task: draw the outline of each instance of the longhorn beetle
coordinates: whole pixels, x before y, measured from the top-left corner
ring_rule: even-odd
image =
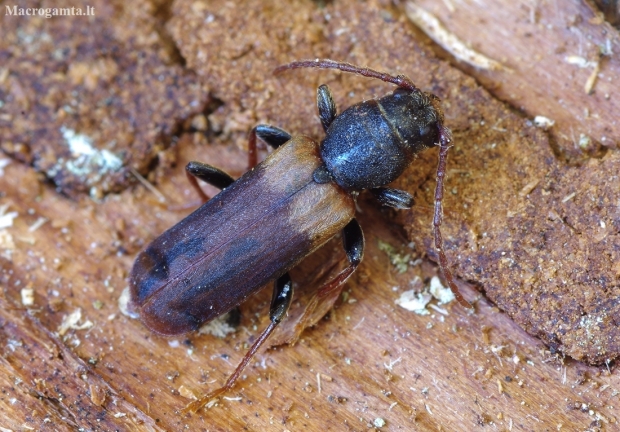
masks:
[[[138,255],[130,275],[131,304],[151,331],[166,335],[180,334],[195,330],[208,321],[231,310],[271,280],[275,280],[270,310],[270,322],[251,347],[225,385],[188,405],[185,411],[196,411],[213,398],[232,388],[244,368],[285,316],[292,299],[293,285],[288,273],[295,265],[341,231],[348,266],[320,289],[305,310],[304,317],[308,317],[318,304],[338,292],[362,260],[364,245],[363,233],[355,217],[355,200],[362,190],[370,190],[382,204],[400,209],[411,208],[414,199],[408,192],[384,187],[402,174],[418,153],[439,143],[439,163],[437,168],[433,227],[440,268],[450,288],[461,305],[472,308],[459,292],[448,267],[441,236],[443,186],[451,134],[443,124],[443,114],[437,96],[420,91],[410,79],[331,60],[296,61],[279,67],[274,72],[303,68],[337,69],[394,84],[398,87],[387,96],[358,103],[338,114],[329,88],[322,84],[317,91],[317,103],[320,120],[326,135],[320,144],[304,136],[293,136],[281,129],[267,124],[253,127],[249,137],[249,171],[237,180],[217,168],[198,162],[190,162],[186,168],[189,180],[206,203],[156,239]],[[275,149],[262,163],[256,165],[257,137]],[[196,178],[223,190],[210,200],[199,187]]]

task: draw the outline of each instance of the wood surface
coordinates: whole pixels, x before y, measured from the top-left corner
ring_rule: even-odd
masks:
[[[531,117],[544,116],[555,122],[550,131],[557,156],[576,163],[583,154],[578,141],[582,134],[592,139],[590,153],[596,153],[593,148],[616,148],[620,138],[620,102],[616,97],[620,75],[620,64],[613,52],[620,44],[619,32],[585,2],[577,0],[562,1],[548,0],[507,2],[492,2],[447,0],[440,2],[421,0],[414,3],[438,18],[448,32],[454,35],[475,51],[500,63],[501,67],[496,70],[485,70],[457,61],[458,66],[475,78],[496,97]]]
[[[220,431],[255,430],[378,430],[429,431],[495,430],[502,431],[618,431],[620,380],[613,364],[595,368],[558,355],[527,334],[468,285],[459,281],[466,297],[476,305],[472,315],[453,302],[431,310],[430,315],[418,315],[394,304],[403,291],[421,287],[415,276],[427,280],[436,270],[427,260],[410,266],[401,274],[379,245],[388,243],[403,255],[412,253],[399,227],[391,222],[391,212],[379,210],[371,198],[361,197],[359,219],[366,236],[365,260],[347,285],[344,301],[313,328],[306,330],[296,345],[279,347],[259,354],[235,389],[213,406],[191,415],[179,415],[192,393],[198,395],[222,384],[266,322],[270,288],[242,306],[242,322],[236,333],[223,338],[192,334],[179,338],[162,338],[119,311],[119,303],[135,254],[190,210],[175,209],[198,202],[183,172],[184,163],[195,158],[239,176],[244,170],[246,154],[232,145],[186,134],[179,141],[177,167],[160,169],[156,188],[165,198],[165,203],[141,185],[96,202],[86,197],[75,201],[61,195],[30,167],[12,160],[0,172],[0,205],[5,216],[15,211],[12,225],[0,231],[0,283],[4,294],[0,302],[0,335],[2,350],[0,365],[0,430],[165,430]],[[617,105],[598,110],[599,103],[618,103],[617,99],[589,98],[577,88],[569,91],[511,64],[512,74],[501,78],[504,99],[529,112],[540,105],[532,93],[557,91],[586,102],[590,113],[600,113],[584,121],[602,146],[618,137],[612,113],[618,113]],[[471,14],[509,14],[511,5],[523,9],[524,5],[510,2],[446,2],[419,2],[432,11],[466,40],[484,32],[466,24]],[[344,265],[337,239],[291,275],[300,282],[322,266]],[[486,40],[519,39],[519,30],[501,25],[502,19],[487,18]],[[548,104],[543,115],[558,120],[557,137],[575,127],[563,104]],[[490,73],[468,70],[484,84]],[[34,292],[34,304],[25,307],[22,296]],[[565,41],[565,35],[550,32],[547,37]],[[558,7],[559,3],[533,2],[537,5]],[[461,13],[449,13],[448,3]],[[574,8],[579,2],[566,2]]]
[[[191,430],[366,430],[380,417],[386,422],[382,430],[462,430],[491,425],[498,430],[569,430],[586,430],[593,422],[612,431],[616,424],[618,376],[609,369],[589,367],[553,354],[462,283],[466,297],[476,303],[476,314],[469,314],[455,304],[441,306],[442,311],[424,317],[396,306],[394,302],[420,271],[418,266],[400,275],[379,246],[379,240],[407,252],[406,244],[372,202],[363,201],[360,221],[366,232],[367,248],[363,264],[349,283],[347,300],[314,328],[306,331],[298,344],[259,354],[236,389],[213,407],[185,417],[176,412],[189,401],[181,395],[188,391],[198,394],[223,382],[266,320],[269,292],[244,307],[242,324],[236,335],[221,339],[208,335],[169,339],[152,334],[140,322],[121,315],[118,304],[135,251],[119,254],[119,245],[130,245],[135,237],[152,238],[180,217],[177,212],[160,209],[150,193],[144,190],[128,191],[99,203],[69,201],[41,182],[29,168],[13,163],[5,168],[3,179],[8,194],[2,201],[19,214],[7,232],[15,244],[10,261],[3,257],[2,357],[2,427],[14,430],[72,430],[78,426],[90,430],[180,430],[186,426]],[[164,196],[193,197],[180,167],[159,187]],[[35,290],[34,306],[21,308],[20,291],[28,286]],[[62,331],[62,321],[79,309],[82,317],[70,330]],[[226,156],[215,146],[201,149],[205,158],[216,161]],[[41,216],[48,221],[35,231],[28,231]]]

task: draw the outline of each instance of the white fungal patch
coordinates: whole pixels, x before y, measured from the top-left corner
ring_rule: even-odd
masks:
[[[403,292],[399,298],[394,302],[398,305],[410,311],[412,311],[420,315],[427,315],[431,312],[426,308],[429,307],[447,316],[447,311],[436,306],[429,304],[434,297],[441,305],[455,300],[455,296],[450,289],[442,285],[441,281],[437,276],[433,276],[428,287],[421,293],[411,290]]]
[[[210,321],[205,324],[199,329],[198,334],[210,334],[220,338],[226,337],[227,335],[236,331],[236,328],[232,326],[228,323],[229,314],[225,314]]]
[[[123,165],[123,161],[113,153],[105,149],[101,150],[96,149],[93,145],[93,139],[85,134],[80,134],[69,128],[62,126],[60,131],[71,153],[71,159],[67,160],[60,158],[57,164],[46,173],[53,177],[60,171],[65,170],[77,176],[89,176],[94,173],[97,176],[91,181],[98,181],[104,174],[120,170]]]
[[[21,295],[22,305],[27,307],[29,306],[33,306],[34,304],[34,290],[31,288],[24,288],[20,291]]]
[[[69,329],[80,330],[91,329],[94,325],[90,320],[86,320],[86,321],[80,324],[80,322],[82,319],[82,312],[80,307],[70,314],[65,316],[62,321],[57,330],[57,333],[61,336],[65,335]]]
[[[569,64],[578,66],[578,67],[582,68],[586,68],[595,66],[596,62],[589,61],[583,57],[575,55],[569,55],[564,58],[564,61]]]
[[[138,319],[140,315],[136,312],[130,307],[131,297],[130,289],[127,285],[122,292],[118,300],[118,307],[122,314],[130,318],[134,319]]]
[[[402,293],[400,297],[395,301],[396,304],[403,308],[407,310],[412,311],[420,315],[427,315],[431,313],[426,309],[426,307],[433,297],[428,293],[417,293],[413,290],[409,290]]]
[[[539,115],[534,118],[534,125],[539,128],[546,130],[553,126],[555,123],[555,121],[544,116]]]
[[[1,178],[4,174],[4,168],[10,163],[10,159],[0,159],[0,176]]]
[[[12,253],[15,248],[15,244],[11,235],[6,228],[13,226],[13,220],[18,216],[17,212],[7,212],[8,208],[7,204],[0,206],[0,256],[10,261],[12,260]]]
[[[433,276],[430,281],[429,291],[432,296],[438,300],[439,304],[445,304],[455,300],[454,293],[447,287],[443,286],[438,276]]]
[[[13,220],[18,216],[18,212],[7,212],[8,208],[8,205],[4,205],[0,206],[0,229],[2,229],[10,227],[13,225]]]

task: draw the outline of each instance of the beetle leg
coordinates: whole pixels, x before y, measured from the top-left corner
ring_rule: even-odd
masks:
[[[263,124],[259,124],[252,129],[249,136],[248,149],[248,169],[253,168],[257,163],[257,137],[259,138],[273,148],[276,149],[291,139],[291,135],[282,129],[269,125]]]
[[[307,305],[303,315],[295,327],[293,343],[304,329],[319,319],[329,310],[340,294],[346,281],[353,273],[361,261],[363,256],[364,244],[364,238],[362,229],[356,219],[352,219],[342,232],[343,244],[349,263],[349,265],[331,280],[321,287]]]
[[[443,220],[443,209],[442,204],[444,188],[444,180],[446,172],[447,156],[451,140],[451,134],[448,128],[441,126],[439,128],[439,143],[440,147],[438,168],[436,174],[435,204],[433,222],[434,232],[435,248],[438,254],[439,262],[439,266],[450,289],[459,303],[464,307],[468,309],[473,309],[473,306],[463,297],[455,283],[449,267],[447,258],[443,249],[443,240],[440,228]]]
[[[291,303],[293,291],[292,281],[288,273],[286,273],[274,282],[274,287],[270,309],[270,319],[272,323],[279,324],[287,313]]]
[[[260,335],[245,355],[234,372],[228,379],[224,386],[213,391],[192,402],[185,407],[181,412],[196,412],[210,401],[233,387],[236,381],[252,358],[273,332],[277,326],[282,320],[286,314],[291,303],[293,292],[292,281],[288,273],[286,273],[275,281],[270,310],[270,323]]]
[[[372,194],[376,197],[379,202],[383,205],[399,209],[408,209],[412,207],[413,203],[413,197],[408,193],[404,191],[396,189],[386,188],[375,188],[371,190]]]
[[[241,319],[241,311],[239,306],[235,306],[232,310],[230,310],[227,314],[226,320],[227,324],[234,328],[235,328],[239,327]]]
[[[327,132],[327,130],[336,116],[337,112],[336,106],[329,88],[327,85],[323,84],[318,87],[317,92],[317,104],[321,123],[325,132]]]
[[[223,171],[210,165],[195,161],[191,161],[186,166],[186,174],[190,183],[196,190],[204,202],[208,201],[209,198],[200,187],[196,179],[197,178],[220,189],[223,189],[229,186],[235,181],[230,175]]]
[[[349,264],[346,268],[333,279],[322,287],[316,295],[319,300],[325,297],[338,288],[342,289],[342,286],[355,270],[361,261],[363,256],[364,244],[364,238],[362,229],[356,219],[352,219],[345,227],[342,232],[343,240],[343,246],[345,250]]]

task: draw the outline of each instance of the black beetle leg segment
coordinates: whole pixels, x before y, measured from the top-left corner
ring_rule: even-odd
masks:
[[[282,129],[274,126],[263,124],[261,124],[254,127],[250,132],[248,146],[248,170],[257,165],[257,137],[274,149],[276,149],[291,139],[291,135]]]
[[[323,84],[318,87],[317,92],[317,104],[321,123],[324,130],[326,132],[334,119],[337,113],[337,109],[330,90],[327,85]]]
[[[223,189],[229,186],[235,181],[230,175],[223,171],[210,165],[195,161],[190,161],[186,167],[186,174],[190,183],[196,190],[204,203],[209,200],[209,198],[200,187],[196,179],[197,178],[220,189]]]
[[[387,206],[399,209],[410,209],[413,204],[413,197],[408,193],[404,191],[396,189],[384,188],[376,188],[371,190],[372,193],[381,204]]]
[[[239,326],[241,321],[241,311],[239,306],[235,306],[233,309],[228,312],[227,316],[226,321],[230,326],[235,328]]]
[[[293,292],[292,281],[288,273],[286,273],[274,282],[274,288],[270,310],[270,323],[260,335],[245,355],[233,373],[228,379],[224,386],[213,391],[203,396],[199,399],[187,405],[181,412],[196,412],[210,401],[221,394],[230,390],[247,365],[285,316],[291,303]]]
[[[276,324],[281,322],[288,310],[292,300],[293,290],[292,281],[288,273],[286,273],[274,282],[274,289],[270,309],[270,320]]]
[[[360,226],[356,219],[352,219],[344,229],[342,233],[343,237],[343,244],[349,263],[347,267],[333,279],[322,287],[317,294],[319,300],[328,295],[332,291],[340,287],[350,276],[355,270],[361,261],[363,256],[364,244],[364,237]]]
[[[320,288],[307,305],[302,317],[295,326],[295,338],[299,337],[302,331],[311,324],[315,310],[324,311],[323,303],[329,303],[329,309],[335,300],[339,295],[346,281],[353,273],[361,261],[363,256],[364,244],[364,238],[362,230],[356,219],[352,219],[342,231],[343,244],[349,263],[349,265],[336,276]]]

